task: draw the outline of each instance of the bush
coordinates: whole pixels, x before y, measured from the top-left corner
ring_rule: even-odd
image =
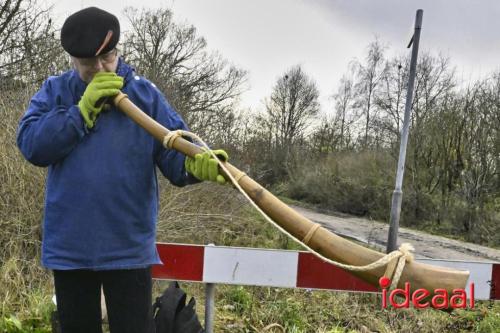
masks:
[[[387,219],[390,206],[390,199],[392,194],[394,166],[390,157],[382,153],[367,152],[358,154],[352,153],[346,153],[331,155],[322,160],[312,162],[305,159],[293,169],[287,188],[287,195],[293,199],[306,201],[326,209],[330,209],[345,213],[380,219]]]

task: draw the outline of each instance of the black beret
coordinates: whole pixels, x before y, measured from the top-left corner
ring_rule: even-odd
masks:
[[[110,13],[95,7],[90,7],[74,13],[66,19],[61,30],[61,43],[64,50],[74,57],[81,58],[89,58],[97,55],[106,53],[114,49],[119,40],[120,34],[120,26],[117,17]]]

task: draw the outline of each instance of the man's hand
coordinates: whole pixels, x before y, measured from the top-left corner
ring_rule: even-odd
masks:
[[[92,80],[88,85],[78,105],[83,118],[88,128],[92,128],[94,125],[98,115],[102,110],[104,103],[100,105],[96,106],[96,103],[102,98],[114,96],[118,94],[123,86],[123,78],[112,72],[97,72]]]
[[[196,154],[194,158],[186,157],[185,163],[186,171],[193,175],[195,177],[200,180],[208,180],[216,182],[220,184],[225,184],[225,178],[220,174],[217,161],[213,159],[209,152],[205,152],[198,154]],[[213,152],[217,157],[223,161],[227,161],[228,157],[227,153],[223,150],[214,150]]]

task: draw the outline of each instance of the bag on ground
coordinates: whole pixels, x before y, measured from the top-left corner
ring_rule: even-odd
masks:
[[[195,312],[195,307],[196,303],[194,298],[190,299],[186,306],[186,294],[179,286],[178,281],[173,281],[160,297],[158,297],[153,305],[153,312],[156,329],[156,333],[203,333],[204,331]]]

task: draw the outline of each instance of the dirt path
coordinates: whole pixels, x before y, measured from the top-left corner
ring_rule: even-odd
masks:
[[[411,243],[415,248],[415,253],[417,258],[449,259],[463,260],[488,261],[496,261],[500,262],[500,250],[490,248],[474,244],[446,238],[429,234],[422,232],[400,227],[399,232],[398,244],[405,242]],[[334,232],[339,235],[378,247],[380,251],[385,252],[388,230],[388,224],[373,221],[357,217],[328,215],[316,212],[312,210],[296,206],[290,206],[306,217],[315,222],[322,224],[325,228]]]

